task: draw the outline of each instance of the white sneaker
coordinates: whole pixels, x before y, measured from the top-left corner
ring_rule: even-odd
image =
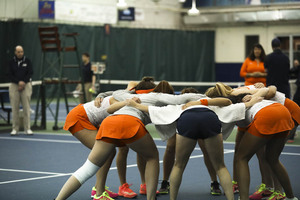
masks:
[[[25,134],[29,135],[33,135],[33,131],[31,129],[27,129],[29,130],[25,131]]]
[[[18,133],[17,130],[13,129],[10,134],[12,136],[18,135],[16,134]]]

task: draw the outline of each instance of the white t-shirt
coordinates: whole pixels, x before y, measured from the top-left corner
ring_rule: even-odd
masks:
[[[108,116],[109,116],[109,113],[107,113],[107,109],[110,105],[109,99],[112,97],[110,96],[106,97],[105,97],[102,102],[100,107],[99,108],[95,106],[94,105],[94,101],[89,102],[84,104],[83,106],[87,114],[89,120],[94,126],[99,127],[102,121]]]

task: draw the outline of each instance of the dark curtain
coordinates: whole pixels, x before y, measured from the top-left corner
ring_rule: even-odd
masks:
[[[113,79],[139,79],[143,76],[148,75],[152,75],[158,80],[181,81],[213,81],[215,76],[214,69],[214,31],[208,31],[199,32],[193,31],[187,31],[136,29],[126,29],[116,28],[111,31],[108,56],[109,56],[109,66]]]
[[[14,47],[19,44],[24,47],[25,55],[31,59],[34,67],[34,71],[33,80],[40,80],[41,60],[42,55],[38,32],[38,26],[45,26],[54,25],[59,27],[60,36],[63,33],[78,32],[79,53],[88,52],[91,56],[91,61],[100,61],[100,56],[107,53],[107,69],[101,77],[103,79],[132,80],[138,80],[145,76],[153,76],[157,80],[180,81],[215,81],[215,76],[214,57],[215,35],[214,31],[192,31],[170,30],[145,29],[111,28],[109,36],[106,34],[103,26],[87,26],[56,24],[25,23],[17,21],[15,22],[0,22],[0,38],[1,42],[0,51],[0,78],[1,82],[8,82],[6,75],[8,60],[12,58],[14,54]],[[70,79],[78,79],[78,71],[74,69],[66,69],[64,75]],[[75,54],[70,53],[64,57],[66,63],[76,63]],[[49,54],[47,58],[51,61],[56,60],[56,54]],[[71,43],[68,39],[63,41],[67,44]],[[112,87],[106,86],[105,89],[109,90]],[[49,77],[56,75],[49,73]]]

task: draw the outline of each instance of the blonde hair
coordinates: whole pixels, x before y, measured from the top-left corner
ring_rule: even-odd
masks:
[[[218,82],[217,81],[216,86],[208,88],[205,93],[205,95],[211,98],[218,97],[227,97],[231,94],[233,89],[231,87],[220,82]]]

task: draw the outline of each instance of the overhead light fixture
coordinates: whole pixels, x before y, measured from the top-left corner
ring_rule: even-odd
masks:
[[[118,0],[117,7],[119,10],[124,10],[128,8],[128,6],[126,2],[124,1],[126,0]]]
[[[192,3],[192,8],[188,10],[188,15],[191,16],[196,16],[200,14],[200,12],[196,7],[196,0],[193,0]]]
[[[276,10],[276,14],[275,18],[278,20],[279,20],[283,19],[282,12],[280,10]]]
[[[179,3],[185,3],[186,0],[179,0]]]

